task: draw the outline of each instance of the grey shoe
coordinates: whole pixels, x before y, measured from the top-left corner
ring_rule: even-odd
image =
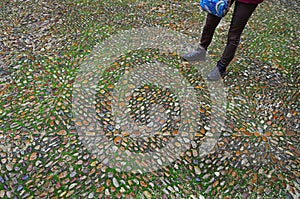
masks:
[[[182,57],[184,61],[205,61],[206,59],[206,50],[201,46],[200,46],[194,51],[190,52],[183,55]]]
[[[217,67],[213,68],[207,76],[207,79],[210,81],[217,81],[224,77],[226,74],[226,69],[224,69],[220,67],[216,66]]]

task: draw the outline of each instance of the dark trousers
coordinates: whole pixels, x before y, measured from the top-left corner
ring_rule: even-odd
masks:
[[[219,64],[224,67],[227,67],[234,57],[237,48],[239,44],[241,35],[250,17],[254,11],[258,4],[247,4],[236,1],[234,10],[229,30],[227,40],[227,44],[220,60],[219,59]],[[211,42],[214,34],[215,30],[222,18],[216,16],[208,13],[206,20],[202,33],[200,45],[207,50],[207,49]],[[233,4],[234,0],[232,0],[231,5]]]

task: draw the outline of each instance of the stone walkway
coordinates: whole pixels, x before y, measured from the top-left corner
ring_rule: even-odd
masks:
[[[199,40],[199,26],[204,24],[205,14],[199,8],[197,2],[186,1],[103,1],[87,0],[65,1],[14,1],[4,0],[0,6],[0,198],[198,198],[279,198],[298,199],[300,192],[299,123],[299,86],[300,82],[299,63],[299,16],[296,9],[283,8],[279,3],[262,3],[245,30],[239,50],[223,82],[209,83],[204,79],[205,70],[215,63],[222,51],[232,10],[224,19],[217,31],[206,62],[194,63],[181,62],[180,53],[169,49],[175,42],[186,51],[190,46],[184,39],[191,38],[190,44]],[[138,45],[146,48],[133,48],[141,38],[145,39]],[[172,36],[160,39],[161,34],[167,34]],[[150,26],[149,31],[141,34],[142,30]],[[296,2],[290,1],[289,5],[297,6]],[[118,54],[123,49],[123,54]]]

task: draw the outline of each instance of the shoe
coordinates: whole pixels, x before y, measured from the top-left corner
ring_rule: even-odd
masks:
[[[206,50],[201,46],[200,46],[194,51],[190,52],[183,55],[182,58],[185,61],[205,61],[206,59]]]
[[[224,77],[226,74],[226,68],[222,67],[221,67],[217,65],[216,67],[212,69],[210,73],[207,75],[207,79],[210,81],[217,81]]]

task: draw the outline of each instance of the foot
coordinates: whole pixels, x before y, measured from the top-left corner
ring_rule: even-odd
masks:
[[[182,56],[183,60],[188,61],[205,61],[206,57],[206,50],[201,46],[199,46],[196,50],[185,54]]]
[[[222,68],[218,66],[216,66],[216,67],[212,69],[210,73],[207,75],[207,79],[210,81],[217,81],[224,77],[226,74],[226,69]]]

